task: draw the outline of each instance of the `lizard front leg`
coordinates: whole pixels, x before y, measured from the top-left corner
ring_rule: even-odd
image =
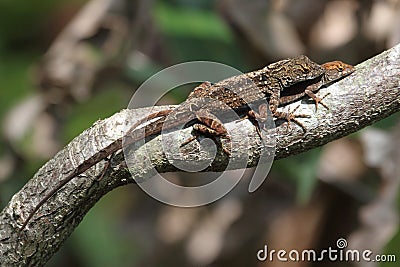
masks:
[[[281,87],[279,86],[275,86],[275,87],[271,89],[271,94],[269,102],[269,106],[272,113],[273,117],[286,120],[288,122],[287,127],[289,130],[290,126],[290,122],[292,121],[294,122],[302,128],[305,133],[306,129],[304,125],[299,121],[295,118],[305,118],[309,117],[308,115],[304,114],[295,114],[295,112],[299,107],[300,106],[296,107],[293,111],[287,110],[289,111],[279,111],[277,110],[280,103],[280,97]]]
[[[323,102],[321,101],[324,99],[329,95],[331,94],[329,93],[326,94],[322,97],[320,97],[313,93],[313,91],[311,90],[306,89],[305,92],[308,96],[314,100],[315,102],[316,112],[318,109],[318,105],[319,103],[327,109],[329,110],[329,107]]]
[[[318,105],[319,103],[327,109],[329,110],[329,108],[322,100],[327,97],[330,93],[325,94],[323,97],[321,97],[317,96],[314,92],[315,92],[320,89],[320,88],[323,84],[323,83],[322,79],[320,82],[307,86],[304,91],[305,93],[306,94],[315,101],[316,112],[318,109]]]

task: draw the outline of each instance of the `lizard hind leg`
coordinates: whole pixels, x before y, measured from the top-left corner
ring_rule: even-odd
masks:
[[[253,110],[248,111],[248,116],[253,124],[256,128],[256,130],[260,138],[263,139],[262,130],[267,131],[268,131],[268,127],[267,127],[269,116],[271,116],[268,112],[268,106],[265,104],[261,104],[258,108],[258,113],[257,113]]]
[[[197,120],[201,123],[194,124],[193,129],[199,133],[204,134],[213,138],[218,137],[222,137],[228,139],[230,142],[230,137],[225,127],[221,121],[213,115],[203,110],[201,110],[195,113]],[[180,146],[182,147],[188,144],[196,139],[200,134],[196,134],[183,142]],[[231,154],[229,149],[222,146],[222,150],[229,156]]]

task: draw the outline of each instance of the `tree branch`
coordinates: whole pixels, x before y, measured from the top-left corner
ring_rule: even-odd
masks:
[[[154,173],[154,167],[160,173],[179,170],[170,164],[162,149],[162,139],[159,135],[142,146],[130,151],[128,155],[134,155],[131,173],[127,170],[122,152],[114,155],[110,162],[110,167],[102,178],[98,179],[107,162],[101,162],[67,184],[40,209],[17,241],[19,230],[24,220],[43,197],[48,192],[85,160],[125,134],[131,125],[147,114],[148,108],[133,110],[124,110],[107,119],[97,122],[75,139],[41,168],[29,182],[15,195],[7,206],[0,214],[0,257],[2,265],[10,266],[33,265],[43,265],[55,253],[93,205],[106,193],[119,186],[151,177]],[[320,108],[315,113],[315,105],[310,101],[304,99],[289,106],[293,109],[300,104],[300,108],[295,112],[309,114],[310,118],[301,119],[308,132],[292,124],[292,130],[287,131],[285,125],[277,127],[275,159],[279,159],[309,150],[359,130],[400,110],[400,45],[356,66],[356,72],[340,81],[320,90],[319,95],[330,94],[324,101],[331,109]],[[217,153],[216,158],[205,171],[224,171],[229,159],[235,161],[242,156],[248,156],[247,166],[251,167],[257,164],[261,150],[261,141],[253,125],[247,120],[232,122],[226,125],[234,140],[249,136],[249,143],[233,142],[234,156],[230,159],[223,153]],[[211,154],[198,152],[198,142],[193,142],[184,148],[182,154],[173,155],[174,159],[185,162],[210,160]],[[178,135],[184,140],[191,135],[191,127],[171,134]],[[146,165],[144,159],[151,157],[153,166]],[[156,107],[157,111],[171,107]],[[223,145],[229,145],[226,140],[222,140]]]

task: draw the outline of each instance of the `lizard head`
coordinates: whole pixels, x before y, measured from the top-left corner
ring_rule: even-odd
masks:
[[[325,69],[324,78],[326,82],[329,82],[337,80],[350,74],[355,71],[354,67],[348,64],[344,63],[340,61],[331,61],[333,62],[328,62],[321,65]]]

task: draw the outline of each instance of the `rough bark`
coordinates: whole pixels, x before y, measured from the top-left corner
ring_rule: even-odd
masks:
[[[134,163],[135,167],[128,172],[124,163],[123,152],[113,156],[108,171],[101,179],[97,179],[104,168],[106,161],[101,162],[66,185],[39,210],[18,239],[19,229],[24,220],[43,196],[83,161],[124,134],[132,124],[146,114],[148,109],[124,110],[107,119],[97,122],[90,128],[77,137],[39,170],[29,182],[14,196],[6,207],[0,214],[0,266],[19,266],[23,265],[36,266],[44,265],[52,255],[56,252],[89,210],[104,194],[119,186],[151,177],[155,167],[159,173],[178,170],[170,164],[162,150],[162,138],[158,136],[130,153],[135,155]],[[379,55],[356,66],[356,72],[340,81],[320,90],[319,94],[331,93],[324,101],[330,107],[329,111],[321,106],[315,113],[315,106],[311,101],[303,99],[291,105],[292,109],[300,104],[300,108],[295,113],[311,114],[310,118],[300,119],[307,129],[306,133],[299,127],[293,124],[289,132],[284,125],[277,127],[275,160],[306,151],[357,131],[400,110],[400,45],[397,46]],[[261,149],[261,141],[253,125],[247,119],[242,121],[228,123],[227,127],[233,136],[248,137],[249,143],[233,142],[234,157],[230,159],[234,161],[243,156],[248,156],[247,168],[257,165]],[[199,143],[193,142],[184,149],[182,154],[174,155],[174,160],[189,161],[199,161],[208,160],[211,156],[207,153],[195,153]],[[224,171],[229,158],[223,153],[217,153],[216,158],[206,171]],[[182,140],[191,135],[191,127],[171,134],[182,134]],[[151,157],[154,166],[145,165],[143,159]],[[158,111],[168,107],[157,107]],[[223,145],[228,145],[224,139]]]

